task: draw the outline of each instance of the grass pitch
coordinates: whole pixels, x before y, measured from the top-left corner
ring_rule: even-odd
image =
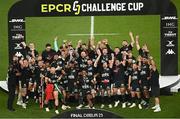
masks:
[[[128,108],[122,109],[120,104],[118,107],[110,109],[109,109],[106,104],[105,110],[110,111],[122,117],[131,118],[172,118],[180,118],[180,114],[179,112],[180,108],[179,104],[180,94],[178,93],[173,94],[173,96],[160,96],[161,105],[162,111],[158,113],[154,113],[153,110],[149,109],[144,109],[140,110],[136,107],[131,109]],[[15,118],[13,117],[20,118],[50,118],[56,116],[55,111],[54,109],[50,110],[50,112],[45,112],[45,109],[40,109],[38,104],[36,104],[31,100],[27,107],[27,109],[23,109],[21,106],[17,106],[14,102],[14,106],[16,110],[15,112],[9,112],[6,108],[7,94],[3,92],[0,89],[0,95],[1,99],[0,104],[0,118]],[[75,106],[77,106],[77,104],[71,104],[72,108],[71,110],[75,110]],[[95,107],[98,109],[100,109],[100,104],[96,104]],[[59,108],[60,113],[65,112],[63,110]],[[153,106],[152,102],[155,100],[151,99],[151,106]]]

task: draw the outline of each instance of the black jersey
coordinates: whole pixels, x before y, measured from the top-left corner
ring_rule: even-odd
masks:
[[[110,68],[103,68],[100,74],[101,76],[101,81],[108,80],[110,82],[111,81],[111,77],[112,69]]]
[[[51,63],[55,54],[56,54],[56,51],[52,49],[49,51],[44,50],[42,53],[42,58],[44,62],[50,62]]]
[[[74,85],[74,83],[77,79],[77,73],[76,69],[68,69],[67,72],[67,77],[69,86],[70,85]]]
[[[52,61],[51,66],[52,67],[56,67],[54,68],[60,67],[61,70],[65,65],[65,59],[60,58],[56,60],[54,60]]]
[[[119,66],[115,66],[113,69],[113,78],[112,83],[117,82],[122,82],[120,81],[125,80],[125,69],[123,65],[121,63]]]
[[[131,74],[131,85],[139,85],[139,71],[137,70],[133,70]]]
[[[29,67],[32,73],[31,78],[33,78],[34,80],[35,76],[35,72],[37,65],[35,64],[31,64],[33,65],[29,65]]]
[[[86,69],[87,67],[87,59],[85,58],[81,58],[81,57],[77,59],[79,67],[80,72],[81,71]]]
[[[59,83],[58,78],[60,77],[56,74],[57,73],[53,74],[49,72],[48,77],[49,79],[50,77],[50,81],[48,82],[55,84],[55,83]]]
[[[139,55],[142,57],[148,58],[149,52],[145,51],[140,48],[139,51]]]
[[[24,52],[24,54],[26,58],[33,57],[33,56],[32,52],[34,52],[34,57],[38,57],[39,54],[37,50],[32,51],[28,46],[26,46]]]
[[[21,77],[20,78],[23,83],[27,83],[27,80],[28,82],[32,75],[32,70],[28,67],[23,67],[25,68],[21,68],[20,73],[21,71]]]
[[[125,71],[125,79],[129,79],[129,77],[132,73],[133,70],[131,66],[126,66]]]
[[[140,78],[142,81],[147,80],[147,78],[149,75],[149,65],[147,64],[142,63],[139,74],[140,74]]]
[[[159,87],[159,73],[157,69],[155,71],[151,70],[151,80],[150,78],[151,83],[151,87]]]
[[[87,77],[91,80],[94,78],[95,68],[93,65],[88,65],[87,68]]]
[[[120,50],[120,52],[124,51],[129,52],[127,51],[132,51],[133,48],[131,44],[130,45],[121,47]]]
[[[34,75],[35,73],[35,80],[39,85],[41,81],[41,76],[47,76],[47,72],[46,69],[38,67],[36,67],[35,70]]]
[[[66,74],[64,75],[63,75],[60,81],[60,84],[64,86],[67,86],[68,82],[68,79]]]
[[[106,55],[102,55],[100,59],[100,63],[102,64],[109,61],[111,58],[112,57],[108,54]]]
[[[90,79],[86,76],[81,76],[78,80],[79,82],[78,87],[81,89],[90,89],[91,83]]]
[[[121,53],[116,54],[114,53],[115,60],[123,61],[121,60],[123,60],[122,55]]]

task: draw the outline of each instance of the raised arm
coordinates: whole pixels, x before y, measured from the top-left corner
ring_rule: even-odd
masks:
[[[21,43],[25,49],[27,46],[25,42],[21,42]]]
[[[97,52],[98,56],[95,61],[94,63],[94,67],[97,67],[99,61],[101,56],[101,52],[98,48]]]
[[[59,50],[57,41],[58,37],[56,36],[54,39],[54,50],[57,52]]]
[[[133,33],[131,32],[129,32],[129,35],[131,39],[131,45],[133,48],[135,41],[133,35]]]
[[[88,45],[89,48],[94,49],[95,48],[94,43],[94,36],[93,38],[89,38]]]
[[[82,42],[83,41],[79,40],[77,45],[76,48],[77,53],[78,51],[78,50],[80,47],[82,43]]]
[[[136,47],[139,52],[140,47],[139,42],[139,36],[137,34],[136,39]]]
[[[139,55],[138,60],[138,70],[141,70],[141,57]]]
[[[109,67],[112,68],[114,63],[114,60],[115,58],[113,53],[111,53],[111,56],[112,58],[109,63]]]

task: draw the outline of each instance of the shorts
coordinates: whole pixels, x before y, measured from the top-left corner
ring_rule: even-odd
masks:
[[[131,91],[138,92],[142,91],[140,90],[140,86],[138,85],[131,85]]]
[[[160,95],[160,88],[158,87],[151,87],[151,95],[154,97],[159,97]]]
[[[91,94],[91,89],[80,89],[79,91],[79,95],[83,97],[85,97],[87,94]]]
[[[64,90],[67,92],[68,90],[68,85],[67,84],[63,84],[61,85],[63,89]]]
[[[145,80],[146,81],[142,81],[141,84],[141,89],[144,90],[149,90],[150,86],[149,85],[149,81]]]
[[[111,87],[110,83],[101,83],[100,88],[101,89],[107,90],[111,89]]]
[[[24,79],[26,80],[21,80],[21,88],[27,88],[28,86],[28,79]]]
[[[46,101],[54,99],[53,94],[54,89],[54,85],[52,84],[47,84],[46,87],[45,91],[46,97],[45,101],[46,99]]]
[[[141,85],[142,92],[144,90],[149,90],[150,87],[147,85]]]
[[[78,88],[73,85],[70,86],[69,84],[66,88],[68,90],[65,90],[71,94],[78,93]]]

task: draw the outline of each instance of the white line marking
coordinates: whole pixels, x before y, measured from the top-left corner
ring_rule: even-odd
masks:
[[[91,25],[90,34],[90,38],[93,39],[94,35],[94,16],[91,16]]]
[[[97,34],[93,34],[93,36],[110,36],[119,35],[119,33],[95,33]],[[69,36],[91,36],[91,34],[66,34]]]

